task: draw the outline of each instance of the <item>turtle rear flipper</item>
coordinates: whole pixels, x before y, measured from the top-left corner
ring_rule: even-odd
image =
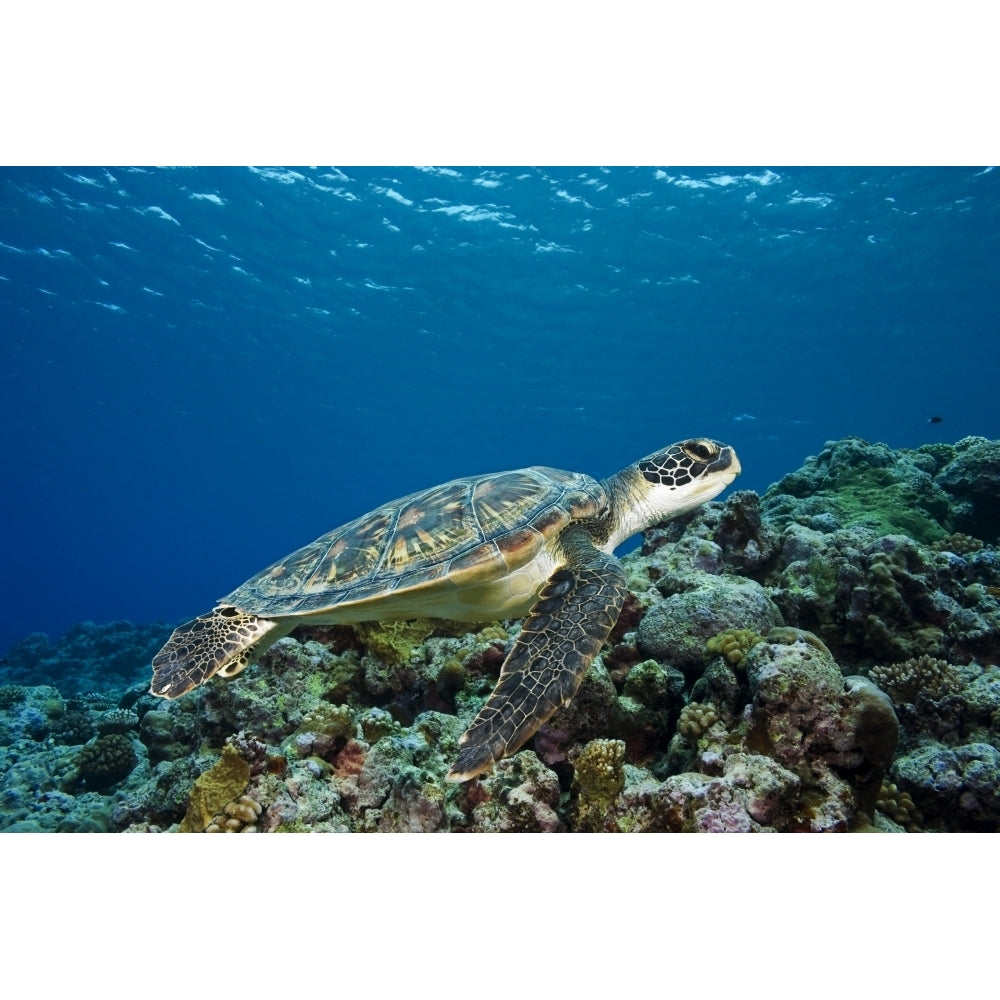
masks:
[[[232,607],[223,606],[184,624],[175,629],[167,642],[152,661],[153,673],[150,692],[154,695],[170,699],[176,698],[208,680],[217,673],[225,677],[232,677],[257,660],[266,649],[290,630],[290,625],[243,613]]]
[[[454,782],[471,779],[497,761],[516,752],[559,709],[573,698],[586,672],[616,623],[627,592],[624,573],[617,559],[596,548],[587,532],[571,530],[562,537],[567,564],[553,573],[542,590],[502,668],[496,687],[460,741],[460,752],[447,778]]]

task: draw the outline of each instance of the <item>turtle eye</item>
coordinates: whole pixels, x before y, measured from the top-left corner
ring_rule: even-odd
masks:
[[[682,445],[682,449],[688,457],[700,462],[709,462],[715,459],[719,454],[719,447],[713,442],[706,439],[695,439],[686,442]]]

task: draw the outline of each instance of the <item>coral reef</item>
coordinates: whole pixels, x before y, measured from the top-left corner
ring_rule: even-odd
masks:
[[[409,622],[299,628],[233,681],[218,679],[174,702],[148,695],[148,662],[170,628],[82,623],[56,644],[36,633],[17,645],[0,667],[0,830],[274,832],[309,831],[894,831],[1000,830],[1000,443],[978,438],[903,450],[850,437],[828,445],[760,497],[745,490],[646,532],[641,549],[622,557],[630,592],[618,623],[572,699],[516,754],[476,780],[456,785],[444,781],[463,731],[491,691],[520,623],[472,626],[451,622]]]
[[[147,682],[150,660],[170,635],[173,626],[160,623],[153,625],[134,625],[128,620],[99,625],[92,622],[78,623],[54,644],[44,633],[33,633],[10,649],[0,665],[0,683],[18,683],[28,685],[48,684],[56,686],[65,695],[75,695],[121,685]]]

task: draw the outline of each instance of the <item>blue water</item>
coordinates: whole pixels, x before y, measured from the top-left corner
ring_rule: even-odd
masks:
[[[745,470],[737,486],[761,491],[831,439],[853,434],[899,447],[975,434],[1000,438],[998,306],[1000,170],[793,168],[725,169],[0,169],[0,431],[3,456],[0,653],[33,630],[57,637],[78,620],[170,621],[200,613],[258,569],[328,529],[390,498],[461,475],[543,463],[604,476],[676,438],[705,434],[735,445]]]

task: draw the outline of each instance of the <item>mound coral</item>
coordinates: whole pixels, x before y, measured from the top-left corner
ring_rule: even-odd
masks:
[[[885,778],[882,783],[876,804],[876,808],[890,819],[910,832],[918,832],[920,828],[921,818],[909,793],[900,790],[896,784]]]
[[[756,644],[765,640],[758,634],[751,629],[730,629],[710,638],[706,644],[706,651],[711,655],[722,655],[732,667],[740,668],[747,652]]]
[[[765,633],[771,628],[783,623],[781,613],[759,584],[751,580],[738,577],[714,577],[703,575],[690,590],[673,594],[654,605],[642,620],[637,631],[637,646],[642,655],[669,663],[682,670],[700,669],[704,663],[705,646],[709,639],[728,629],[747,628]]]
[[[103,789],[128,775],[138,762],[132,743],[128,736],[116,733],[102,736],[84,746],[75,758],[76,780],[83,783],[90,789]]]
[[[243,795],[225,804],[221,812],[212,818],[211,822],[206,826],[204,832],[209,833],[216,833],[257,832],[256,824],[263,811],[261,803],[249,795]]]
[[[709,728],[719,720],[718,713],[712,705],[691,702],[682,709],[678,723],[678,732],[687,740],[692,743],[696,743],[698,739],[706,733]]]

